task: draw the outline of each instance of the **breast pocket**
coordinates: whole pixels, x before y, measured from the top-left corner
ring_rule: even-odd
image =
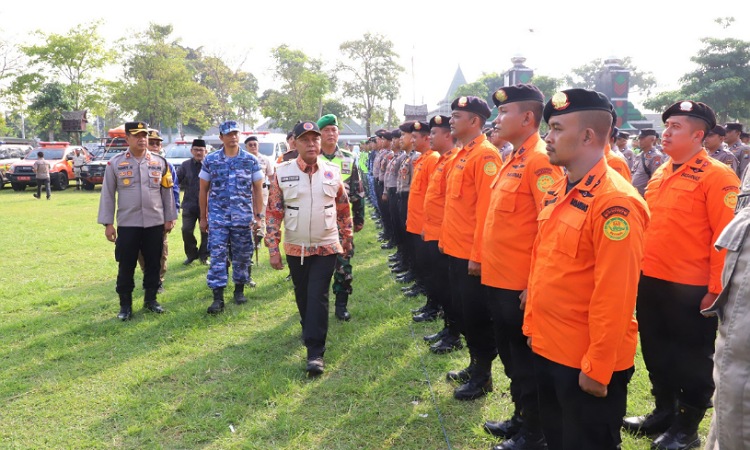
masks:
[[[329,230],[337,228],[336,216],[336,212],[335,205],[329,205],[324,207],[325,230]]]
[[[574,210],[560,216],[560,224],[556,228],[556,250],[572,258],[576,258],[580,244],[582,228],[586,218],[586,215],[582,213],[577,213]]]
[[[152,170],[150,171],[149,172],[149,188],[152,189],[159,189],[161,185],[161,182],[162,174],[160,170]]]
[[[684,180],[677,180],[669,188],[669,192],[664,192],[668,197],[665,205],[669,208],[687,212],[693,212],[694,192],[697,187],[697,183],[691,182]]]
[[[226,184],[228,179],[229,171],[225,168],[220,168],[222,169],[217,169],[211,172],[211,189],[218,192],[226,190],[227,188]]]
[[[296,231],[298,227],[299,217],[299,210],[297,207],[293,207],[287,206],[284,219],[285,223],[285,228],[291,231]]]
[[[299,185],[297,181],[285,181],[279,183],[280,188],[284,199],[297,199],[299,195]]]
[[[327,181],[323,182],[323,191],[326,197],[332,198],[336,198],[338,191],[339,186],[338,183],[331,181]]]
[[[464,171],[454,168],[448,180],[447,189],[446,193],[450,195],[451,198],[460,198],[462,195],[462,188]]]
[[[496,195],[500,195],[499,201],[496,204],[495,210],[509,212],[515,211],[516,205],[516,200],[519,194],[520,180],[506,178],[498,181],[498,186],[495,188],[499,190]]]

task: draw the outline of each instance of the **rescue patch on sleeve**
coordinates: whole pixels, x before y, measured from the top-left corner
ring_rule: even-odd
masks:
[[[731,209],[734,210],[737,204],[738,193],[734,192],[729,192],[725,195],[724,200],[724,204]]]
[[[603,228],[604,235],[609,239],[615,241],[620,241],[626,238],[629,234],[630,229],[629,224],[625,218],[617,216],[619,217],[612,217],[605,221]]]
[[[498,170],[496,163],[493,161],[489,161],[484,164],[483,170],[485,174],[489,176],[493,176],[497,174],[497,170]]]
[[[538,190],[542,192],[547,192],[552,186],[555,182],[554,178],[550,175],[545,174],[539,177],[536,184]]]
[[[602,211],[602,216],[606,219],[616,214],[618,214],[626,217],[628,216],[630,212],[627,208],[620,206],[614,206],[609,208],[607,208],[603,213]]]

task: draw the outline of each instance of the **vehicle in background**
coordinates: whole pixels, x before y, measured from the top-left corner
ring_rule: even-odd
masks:
[[[259,144],[259,153],[268,156],[273,163],[278,159],[278,157],[287,151],[286,134],[282,133],[276,133],[261,131],[240,131],[239,136],[240,144],[241,148],[245,149],[244,142],[249,136],[257,136]],[[211,144],[220,149],[222,145],[219,135],[211,135],[203,137],[207,144]]]
[[[176,141],[167,145],[164,149],[164,155],[168,162],[173,165],[178,176],[181,169],[181,164],[186,160],[192,158],[191,148],[192,146],[192,141]],[[207,143],[207,154],[216,150],[211,144]]]
[[[109,160],[114,156],[128,149],[128,145],[124,137],[110,137],[108,138],[103,138],[98,150],[96,157],[81,167],[81,174],[82,186],[84,190],[93,190],[97,184],[102,184],[105,170]]]
[[[0,189],[4,188],[5,184],[10,183],[10,180],[6,174],[9,170],[12,164],[22,160],[33,148],[33,145],[23,144],[10,144],[0,141]]]
[[[7,174],[9,178],[14,191],[23,191],[28,186],[36,186],[36,176],[33,171],[32,167],[37,158],[37,153],[41,151],[44,155],[44,159],[50,164],[50,183],[53,189],[58,190],[63,190],[67,188],[69,184],[69,180],[74,178],[74,174],[72,164],[72,157],[76,149],[80,149],[86,157],[87,161],[91,158],[84,146],[72,145],[68,142],[40,142],[38,147],[34,149],[22,160],[12,164]]]

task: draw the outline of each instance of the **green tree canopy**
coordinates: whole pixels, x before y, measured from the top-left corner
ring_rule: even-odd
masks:
[[[572,87],[577,88],[594,89],[596,84],[597,75],[605,68],[605,58],[598,58],[588,63],[571,70],[571,74],[565,77],[564,83]],[[647,96],[653,90],[656,85],[656,80],[651,72],[640,71],[629,56],[622,59],[622,66],[630,70],[629,87],[631,92],[638,90],[643,91]]]

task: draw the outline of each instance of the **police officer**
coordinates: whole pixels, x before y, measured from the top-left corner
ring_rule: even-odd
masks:
[[[247,302],[244,292],[245,285],[251,281],[249,271],[253,250],[253,239],[257,224],[261,220],[263,183],[264,177],[257,159],[239,147],[239,128],[236,121],[230,120],[220,124],[220,138],[223,144],[222,150],[210,154],[204,160],[200,174],[200,191],[199,198],[201,231],[209,233],[208,249],[211,259],[207,279],[208,287],[213,291],[213,301],[206,311],[210,314],[216,314],[224,310],[224,289],[227,285],[228,271],[227,266],[228,246],[231,246],[232,277],[235,285],[233,297],[235,304],[242,304]]]
[[[704,145],[707,151],[708,155],[717,160],[724,163],[734,171],[737,172],[739,164],[734,154],[724,147],[724,141],[726,134],[725,128],[717,124],[713,129],[709,130],[704,139]]]
[[[611,146],[619,132],[617,127],[613,126],[611,133],[609,144],[605,148],[605,157],[607,164],[628,181],[631,182],[631,175],[630,168],[625,158],[619,150],[617,146]]]
[[[321,117],[317,122],[318,127],[321,133],[321,157],[339,167],[340,174],[350,201],[354,233],[358,232],[364,227],[364,193],[362,178],[357,158],[350,152],[338,147],[339,127],[337,117],[333,114],[328,114]],[[345,254],[338,254],[334,273],[332,290],[335,296],[335,316],[340,320],[349,321],[352,315],[347,311],[348,299],[352,292],[352,282],[353,278],[351,260],[354,255],[354,245],[352,245],[351,251]]]
[[[740,123],[727,123],[725,128],[726,132],[725,142],[729,150],[735,157],[738,160],[737,175],[741,176],[750,161],[750,146],[744,143],[740,139],[743,129],[743,125]]]
[[[663,134],[664,151],[670,156],[670,161],[658,168],[648,185],[645,197],[653,219],[645,234],[645,248],[642,273],[638,288],[637,311],[642,353],[652,386],[656,409],[647,415],[625,419],[624,426],[628,431],[659,436],[651,443],[654,449],[687,449],[700,445],[697,430],[714,392],[712,360],[717,327],[716,318],[703,318],[699,312],[713,303],[721,290],[721,274],[724,255],[712,246],[723,229],[732,218],[739,188],[739,181],[735,173],[723,163],[709,157],[702,145],[706,133],[716,126],[715,114],[710,107],[700,102],[680,101],[666,109],[662,115],[665,126]]]
[[[644,201],[634,188],[605,163],[604,152],[613,122],[613,106],[604,94],[584,89],[569,89],[555,94],[544,107],[543,116],[550,130],[545,139],[550,163],[567,168],[567,175],[554,183],[542,199],[542,208],[538,217],[538,232],[533,248],[524,315],[523,331],[532,347],[542,429],[550,450],[612,450],[621,448],[620,428],[626,409],[628,383],[633,373],[637,341],[637,324],[633,316],[643,247],[643,233],[649,222],[648,211]]]
[[[81,167],[87,163],[86,156],[81,150],[77,148],[74,153],[72,160],[74,173],[76,184],[76,191],[81,189]]]
[[[208,234],[200,230],[200,246],[197,241],[194,234],[196,225],[200,216],[199,196],[200,188],[200,180],[199,175],[207,152],[205,140],[201,139],[193,139],[191,147],[192,157],[181,164],[181,169],[178,173],[179,182],[183,189],[182,212],[182,234],[186,258],[183,264],[188,265],[197,259],[203,264],[207,264],[208,254],[207,246],[208,242]]]
[[[324,357],[328,327],[329,288],[338,254],[348,254],[352,248],[352,224],[349,201],[337,165],[319,156],[321,147],[321,135],[316,122],[303,122],[296,125],[294,131],[299,158],[283,163],[277,169],[277,176],[272,182],[268,206],[267,232],[265,241],[269,251],[271,267],[281,271],[283,265],[279,248],[282,222],[284,227],[284,249],[295,289],[295,298],[302,324],[304,343],[307,349],[307,364],[306,369],[308,376],[318,376],[324,372]]]
[[[388,130],[378,130],[376,133],[381,150],[379,159],[375,163],[378,168],[375,172],[378,181],[376,185],[380,212],[383,225],[383,234],[382,238],[385,242],[381,245],[381,249],[389,249],[393,248],[395,238],[387,196],[385,183],[386,179],[387,166],[394,156],[393,150],[391,149],[392,145],[393,135]]]
[[[643,195],[649,181],[658,167],[663,163],[665,158],[661,151],[653,146],[657,138],[657,134],[655,130],[651,129],[642,129],[639,135],[640,153],[635,157],[632,170],[632,185]]]
[[[523,315],[520,298],[526,295],[533,243],[538,230],[537,216],[542,206],[542,199],[554,183],[563,176],[562,170],[550,163],[545,144],[539,134],[545,97],[537,87],[529,84],[519,84],[498,89],[492,96],[499,113],[494,122],[500,139],[510,142],[515,150],[503,164],[491,186],[490,200],[484,228],[482,247],[481,281],[485,288],[490,313],[484,325],[493,328],[496,346],[506,374],[511,381],[511,395],[515,408],[514,416],[507,421],[485,423],[484,430],[507,440],[494,448],[498,450],[523,449],[546,449],[540,423],[532,355],[522,331]]]
[[[409,196],[414,170],[414,163],[421,153],[414,151],[414,137],[412,133],[412,128],[415,121],[408,121],[400,126],[401,135],[401,145],[404,152],[404,156],[396,169],[397,174],[396,185],[396,195],[398,199],[398,225],[402,238],[401,251],[404,256],[404,265],[407,269],[407,272],[402,274],[397,277],[397,281],[404,283],[409,283],[416,280],[416,254],[413,240],[406,230],[406,225],[408,212]]]
[[[482,240],[485,219],[489,205],[490,187],[502,163],[499,153],[481,131],[490,114],[490,108],[484,100],[473,96],[463,96],[453,100],[450,123],[452,136],[463,144],[456,156],[447,180],[445,212],[439,242],[441,250],[449,256],[449,271],[452,301],[457,302],[463,313],[463,332],[468,345],[471,359],[469,366],[463,370],[448,372],[447,378],[464,383],[454,390],[454,398],[461,400],[473,400],[481,397],[492,391],[491,364],[497,353],[491,326],[487,326],[486,319],[489,315],[484,288],[481,284]]]
[[[159,265],[165,233],[171,231],[177,218],[172,188],[173,182],[166,159],[148,151],[148,125],[143,122],[127,122],[124,127],[128,150],[113,157],[106,166],[99,206],[98,223],[105,225],[105,235],[108,240],[115,243],[115,255],[118,262],[118,272],[116,288],[120,301],[119,320],[129,320],[132,315],[132,293],[134,286],[133,276],[139,252],[143,253],[144,261],[143,287],[145,291],[144,308],[160,314],[165,311],[156,300],[159,283]],[[114,225],[116,213],[117,230]]]
[[[402,231],[399,225],[399,212],[398,197],[396,193],[398,174],[398,168],[400,164],[405,156],[405,152],[401,149],[401,129],[396,129],[389,132],[392,139],[389,143],[391,147],[392,157],[386,160],[386,166],[385,170],[383,199],[389,210],[389,214],[392,234],[391,246],[380,247],[387,249],[397,247],[396,255],[399,255],[400,264],[397,269],[391,269],[395,273],[405,272],[407,270],[404,259],[402,243]]]

